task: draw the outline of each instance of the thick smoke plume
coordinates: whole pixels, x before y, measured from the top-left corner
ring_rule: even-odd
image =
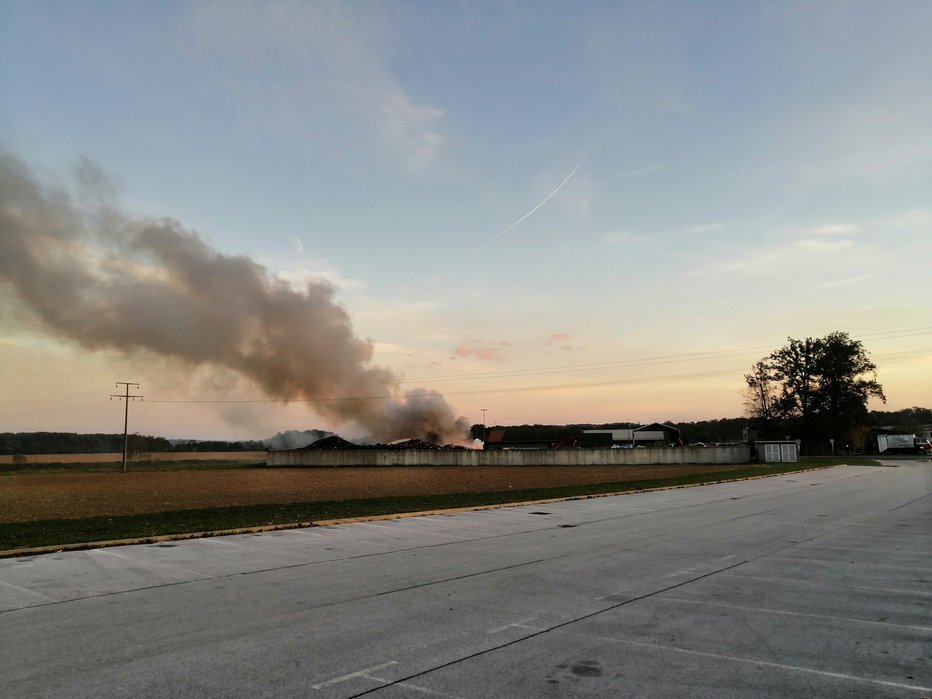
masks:
[[[273,276],[269,270],[246,257],[222,255],[176,221],[132,219],[111,205],[77,202],[65,192],[44,187],[20,159],[0,149],[0,291],[10,292],[51,331],[89,350],[114,349],[127,353],[149,351],[197,366],[209,365],[227,368],[255,382],[268,396],[285,401],[307,401],[314,411],[336,423],[355,421],[381,441],[415,437],[429,441],[460,442],[465,438],[467,421],[456,416],[441,394],[420,388],[400,394],[398,378],[388,369],[371,365],[372,344],[355,336],[349,314],[333,300],[334,289],[326,282],[309,282],[300,291]],[[97,167],[85,160],[78,169],[80,185],[106,201],[107,183]]]

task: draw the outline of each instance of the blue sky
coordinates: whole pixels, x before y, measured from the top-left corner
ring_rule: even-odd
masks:
[[[487,407],[489,423],[693,419],[741,415],[742,371],[787,339],[844,330],[862,340],[879,365],[891,408],[930,404],[932,367],[930,304],[932,249],[932,4],[897,2],[416,3],[0,2],[0,144],[23,159],[41,179],[67,188],[77,159],[91,158],[113,179],[122,208],[136,216],[172,216],[224,254],[246,254],[287,280],[328,278],[360,335],[375,342],[375,361],[446,395],[457,411],[477,423]],[[140,380],[156,396],[176,368],[110,352],[92,354],[12,324],[3,346],[2,394],[46,399],[44,412],[0,405],[0,417],[13,429],[109,429],[114,410],[76,398],[114,380]],[[268,430],[324,426],[306,407],[244,406],[237,417],[209,407],[145,408],[138,430],[182,436],[264,436]],[[701,353],[709,357],[658,365],[658,358]],[[187,380],[187,395],[196,395],[201,375]],[[552,193],[538,210],[502,234]]]

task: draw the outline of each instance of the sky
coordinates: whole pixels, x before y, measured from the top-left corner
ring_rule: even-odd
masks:
[[[442,393],[458,417],[486,424],[687,421],[743,415],[744,372],[787,340],[846,331],[870,352],[889,402],[869,407],[889,410],[932,405],[932,6],[927,2],[275,2],[0,2],[0,146],[46,193],[66,191],[81,215],[99,213],[80,192],[92,170],[98,199],[124,219],[172,221],[221,256],[252,259],[263,277],[299,292],[327,284],[361,344],[363,368],[388,368],[391,392],[421,388]],[[333,428],[351,436],[364,429],[307,399],[312,391],[275,393],[248,371],[119,342],[90,343],[53,327],[7,279],[0,283],[0,431],[119,432],[125,407],[111,396],[119,380],[140,383],[129,412],[129,431],[179,438],[251,439],[290,429]],[[49,280],[45,290],[65,301],[76,293]],[[233,292],[215,297],[217,313],[236,305]]]

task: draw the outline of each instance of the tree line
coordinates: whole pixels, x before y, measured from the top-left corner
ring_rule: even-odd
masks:
[[[128,435],[128,449],[129,453],[142,452],[218,452],[261,451],[267,449],[301,448],[324,437],[334,435],[330,431],[315,429],[284,431],[264,440],[170,440],[164,437],[135,434]],[[31,454],[122,453],[124,437],[122,433],[94,433],[88,434],[57,432],[34,432],[12,433],[0,433],[0,455]]]
[[[124,437],[122,433],[96,433],[88,434],[53,432],[26,432],[24,433],[0,433],[0,454],[8,455],[23,454],[52,454],[107,453],[122,452]],[[180,452],[203,451],[256,451],[266,449],[262,441],[170,441],[163,437],[132,434],[128,436],[128,451],[133,452]]]

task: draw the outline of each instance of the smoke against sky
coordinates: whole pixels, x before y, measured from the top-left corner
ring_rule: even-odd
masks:
[[[224,367],[256,383],[268,396],[286,401],[308,401],[316,413],[338,425],[354,420],[377,440],[391,440],[414,437],[436,441],[462,441],[467,425],[437,392],[419,388],[400,392],[397,377],[387,368],[372,365],[373,344],[356,336],[348,312],[334,301],[334,288],[324,281],[307,281],[298,290],[247,257],[221,254],[173,219],[148,220],[128,217],[114,205],[112,190],[100,169],[85,159],[78,168],[80,198],[74,200],[66,191],[44,188],[23,161],[8,153],[0,153],[0,282],[43,323],[44,328],[89,350],[114,349],[124,353],[149,352],[191,365]]]

